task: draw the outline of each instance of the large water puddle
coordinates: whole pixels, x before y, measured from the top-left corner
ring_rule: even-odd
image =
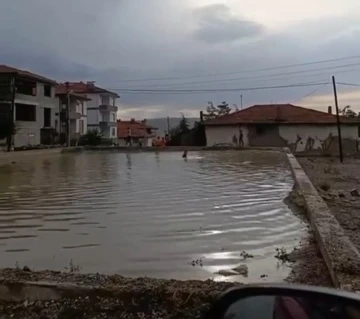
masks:
[[[269,281],[279,281],[286,277],[289,271],[274,258],[276,248],[283,247],[290,250],[297,244],[304,231],[304,226],[283,202],[293,185],[293,180],[285,157],[281,153],[269,152],[220,152],[190,152],[188,160],[183,160],[180,153],[173,152],[155,153],[105,153],[68,154],[48,159],[37,158],[0,169],[0,237],[1,267],[20,265],[38,269],[64,269],[70,262],[81,267],[82,272],[118,273],[127,276],[142,276],[184,279],[238,280],[244,282],[262,281],[261,275],[266,274]],[[228,277],[218,274],[243,264],[248,266],[248,277],[240,275]],[[244,250],[255,257],[244,260],[241,254]]]

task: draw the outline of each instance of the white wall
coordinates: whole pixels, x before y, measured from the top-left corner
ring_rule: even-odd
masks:
[[[36,105],[36,121],[32,122],[28,121],[16,121],[17,132],[14,137],[14,146],[19,147],[30,144],[31,145],[35,145],[40,144],[40,131],[44,125],[44,108],[51,108],[51,126],[55,128],[55,121],[56,117],[55,113],[59,112],[59,99],[55,95],[55,87],[51,87],[51,97],[44,96],[44,83],[37,83],[36,96],[30,96],[22,94],[16,94],[15,99],[15,103],[28,104]],[[15,109],[14,116],[15,118],[16,110]]]
[[[96,109],[88,109],[87,112],[87,125],[98,125],[100,120],[100,112]]]
[[[90,99],[92,100],[88,101],[87,102],[87,107],[90,108],[98,108],[101,103],[101,98],[99,94],[86,94],[86,96]]]
[[[228,144],[233,144],[233,137],[235,134],[238,140],[239,136],[239,128],[240,126],[206,126],[205,129],[207,142],[207,146],[213,146],[217,144],[227,143]],[[248,130],[246,126],[242,126],[241,127],[243,134],[243,138],[244,146],[248,146],[249,143],[248,138]]]
[[[321,149],[321,142],[327,139],[331,134],[333,137],[338,136],[337,126],[335,125],[280,125],[279,130],[280,136],[287,140],[289,144],[296,143],[298,136],[302,139],[298,142],[296,147],[296,151],[299,152],[305,151],[307,141],[309,137],[314,139],[313,149]],[[358,129],[356,125],[341,125],[341,131],[342,139],[346,139],[355,140],[358,138]]]
[[[337,125],[318,125],[279,125],[279,133],[280,137],[287,141],[288,144],[294,145],[298,139],[298,135],[300,138],[296,146],[296,152],[300,152],[305,151],[308,138],[314,139],[313,150],[321,149],[321,143],[325,140],[332,134],[333,137],[338,136]],[[205,129],[207,141],[207,146],[211,146],[222,143],[233,144],[232,140],[234,133],[238,138],[239,134],[239,126],[206,126]],[[356,125],[342,125],[341,127],[342,139],[356,140],[358,137],[358,129]],[[252,143],[249,142],[248,129],[246,126],[242,126],[244,147]]]

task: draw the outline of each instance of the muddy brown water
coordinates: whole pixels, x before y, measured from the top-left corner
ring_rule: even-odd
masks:
[[[257,152],[216,151],[212,152],[190,152],[187,160],[182,159],[179,152],[149,153],[110,153],[106,152],[62,155],[48,159],[35,158],[0,168],[0,267],[28,266],[35,269],[55,269],[62,270],[72,262],[84,272],[117,273],[128,276],[144,276],[164,278],[193,279],[238,280],[244,282],[283,280],[288,274],[289,268],[279,264],[274,257],[276,247],[284,247],[289,251],[298,243],[304,233],[305,226],[291,211],[283,201],[293,186],[293,180],[285,156],[275,152]],[[226,277],[215,273],[233,268],[245,263],[249,270],[248,277],[238,276]],[[243,250],[255,257],[244,261],[240,254]],[[259,279],[262,274],[268,275],[265,279]]]

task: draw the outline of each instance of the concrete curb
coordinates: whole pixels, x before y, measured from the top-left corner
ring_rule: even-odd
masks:
[[[360,280],[359,276],[360,270],[360,254],[349,238],[345,233],[343,229],[324,201],[319,194],[295,157],[287,148],[286,153],[292,170],[295,181],[295,185],[300,192],[304,197],[307,208],[308,217],[314,233],[315,239],[328,269],[334,286],[343,290],[356,291],[360,291]]]

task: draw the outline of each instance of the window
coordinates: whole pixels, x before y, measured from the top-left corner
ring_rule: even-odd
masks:
[[[49,108],[44,108],[44,127],[51,127],[51,109]]]
[[[36,120],[36,106],[34,105],[20,104],[16,104],[15,107],[15,113],[16,121],[31,121],[35,122]]]
[[[35,96],[37,95],[37,91],[36,89],[37,87],[36,82],[29,81],[23,80],[18,80],[16,83],[16,91],[17,93],[26,95]]]
[[[51,97],[51,86],[46,84],[45,86],[44,84],[44,96],[49,97]]]
[[[112,128],[112,136],[115,137],[116,137],[116,129],[114,128]]]

